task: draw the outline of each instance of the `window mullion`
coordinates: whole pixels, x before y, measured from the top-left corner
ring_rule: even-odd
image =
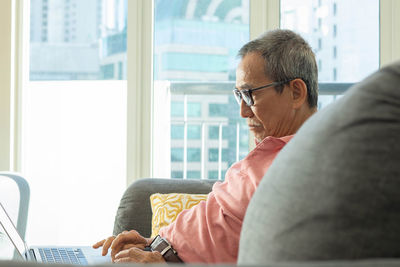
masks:
[[[6,0],[0,2],[0,31],[2,34],[2,40],[0,44],[0,69],[2,70],[0,73],[0,170],[7,171],[13,170],[14,123],[13,119],[14,115],[13,108],[14,110],[14,76],[15,44],[14,38],[15,36],[14,20],[15,12],[15,1]]]
[[[400,59],[400,18],[398,15],[400,12],[400,2],[397,0],[381,0],[380,3],[380,66],[385,65],[395,60]]]
[[[266,1],[254,0],[250,0],[250,39],[254,39],[265,31],[279,28],[280,22],[280,0],[270,0]]]
[[[139,178],[152,176],[152,134],[151,130],[152,126],[152,93],[153,81],[152,72],[153,24],[153,1],[145,0],[137,0],[135,1],[128,1],[128,16],[127,39],[127,141],[127,185]]]
[[[280,24],[280,0],[270,0],[266,1],[254,0],[250,0],[250,21],[249,19],[250,27],[250,40],[255,38],[267,30],[271,30],[279,28]],[[255,147],[254,138],[254,134],[249,131],[249,152]]]

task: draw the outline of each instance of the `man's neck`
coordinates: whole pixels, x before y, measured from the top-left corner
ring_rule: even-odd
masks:
[[[296,111],[296,113],[295,117],[293,121],[291,134],[289,134],[287,135],[295,134],[305,122],[305,121],[315,113],[317,112],[317,108],[316,107],[312,108],[310,108],[307,106],[303,106],[303,107]]]

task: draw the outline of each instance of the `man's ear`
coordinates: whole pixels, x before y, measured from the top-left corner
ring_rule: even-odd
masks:
[[[293,108],[295,109],[299,109],[305,102],[307,102],[308,95],[307,92],[307,86],[305,82],[301,79],[298,78],[293,80],[290,83],[290,87],[292,91]]]

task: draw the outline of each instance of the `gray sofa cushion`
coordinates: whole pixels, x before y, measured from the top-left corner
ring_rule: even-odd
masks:
[[[154,193],[177,193],[200,194],[207,194],[210,192],[215,181],[209,180],[193,180],[171,179],[164,179],[149,178],[138,180],[130,185],[126,190],[122,198],[115,218],[113,234],[116,235],[125,230],[137,230],[142,236],[149,237],[151,234],[151,222],[152,214],[150,202],[150,195]]]
[[[261,182],[248,208],[241,235],[239,258],[239,264],[260,264],[271,261],[296,261],[400,257],[400,61],[381,70],[350,89],[341,99],[316,114],[304,124],[297,134],[280,153]]]

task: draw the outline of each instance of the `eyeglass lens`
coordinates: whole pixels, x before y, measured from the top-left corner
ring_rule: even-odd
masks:
[[[252,100],[250,94],[247,92],[245,93],[238,90],[235,90],[234,93],[236,100],[240,106],[241,105],[242,98],[243,100],[248,106],[251,106],[252,104]]]
[[[239,105],[241,104],[241,100],[242,100],[241,94],[238,90],[234,90],[234,95],[236,100]]]

